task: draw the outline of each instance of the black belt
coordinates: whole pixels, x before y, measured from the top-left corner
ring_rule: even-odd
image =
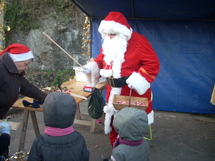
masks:
[[[127,77],[124,77],[116,79],[109,77],[106,78],[106,80],[107,84],[113,87],[122,87],[126,85],[127,85],[126,80],[127,80],[129,76],[125,76]]]

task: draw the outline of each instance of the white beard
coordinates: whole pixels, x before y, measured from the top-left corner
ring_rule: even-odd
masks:
[[[118,34],[120,35],[116,35],[114,38],[110,39],[110,37],[108,35],[104,36],[102,47],[103,49],[103,54],[105,55],[104,59],[106,63],[106,64],[111,65],[111,62],[117,61],[122,63],[123,61],[124,63],[124,54],[126,51],[127,45],[127,41],[125,36]]]

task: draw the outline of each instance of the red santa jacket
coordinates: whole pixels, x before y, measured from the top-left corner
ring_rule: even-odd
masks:
[[[155,52],[152,47],[148,41],[144,36],[139,34],[135,32],[133,32],[131,38],[128,42],[127,50],[124,55],[125,60],[122,64],[121,69],[121,77],[130,76],[133,72],[137,72],[138,73],[148,81],[146,82],[152,83],[156,77],[159,71],[160,65],[159,60]],[[149,105],[145,112],[149,113],[152,111],[151,94],[151,89],[149,88],[143,95],[139,95],[135,90],[132,90],[132,96],[141,97],[147,97],[149,101]],[[112,68],[106,64],[104,60],[104,54],[100,53],[94,61],[95,61],[100,69],[102,69],[107,68],[105,69]],[[130,92],[130,89],[127,85],[122,87],[121,95],[123,95],[128,96]],[[106,100],[108,101],[112,87],[110,87],[107,83],[106,85]],[[138,83],[139,79],[135,81]]]

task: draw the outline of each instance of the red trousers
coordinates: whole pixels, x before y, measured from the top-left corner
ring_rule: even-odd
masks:
[[[117,138],[118,134],[115,130],[113,126],[113,121],[114,117],[112,116],[110,125],[112,129],[109,136],[110,143],[113,147],[113,144]],[[146,110],[146,112],[147,114],[151,112],[152,110],[152,103],[150,99],[149,102],[149,106]]]
[[[113,115],[111,119],[111,124],[110,125],[112,129],[109,136],[110,143],[113,147],[113,144],[117,138],[118,134],[115,130],[112,123],[113,123]]]

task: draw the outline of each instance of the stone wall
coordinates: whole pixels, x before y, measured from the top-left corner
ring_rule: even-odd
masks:
[[[83,28],[85,17],[84,13],[76,7],[73,10],[73,17],[68,18],[66,22],[62,19],[64,18],[50,16],[49,14],[45,15],[41,15],[39,21],[40,27],[37,29],[32,29],[27,33],[18,29],[15,29],[11,31],[6,33],[8,38],[6,45],[14,43],[18,43],[26,45],[31,49],[35,57],[34,61],[30,64],[30,68],[45,70],[51,70],[55,71],[64,69],[73,68],[70,66],[77,66],[79,65],[68,56],[54,43],[43,34],[44,32],[63,49],[82,65],[86,64],[86,61],[91,57],[87,53],[87,49],[82,49],[82,44],[84,40],[82,40],[84,33],[85,32]]]

